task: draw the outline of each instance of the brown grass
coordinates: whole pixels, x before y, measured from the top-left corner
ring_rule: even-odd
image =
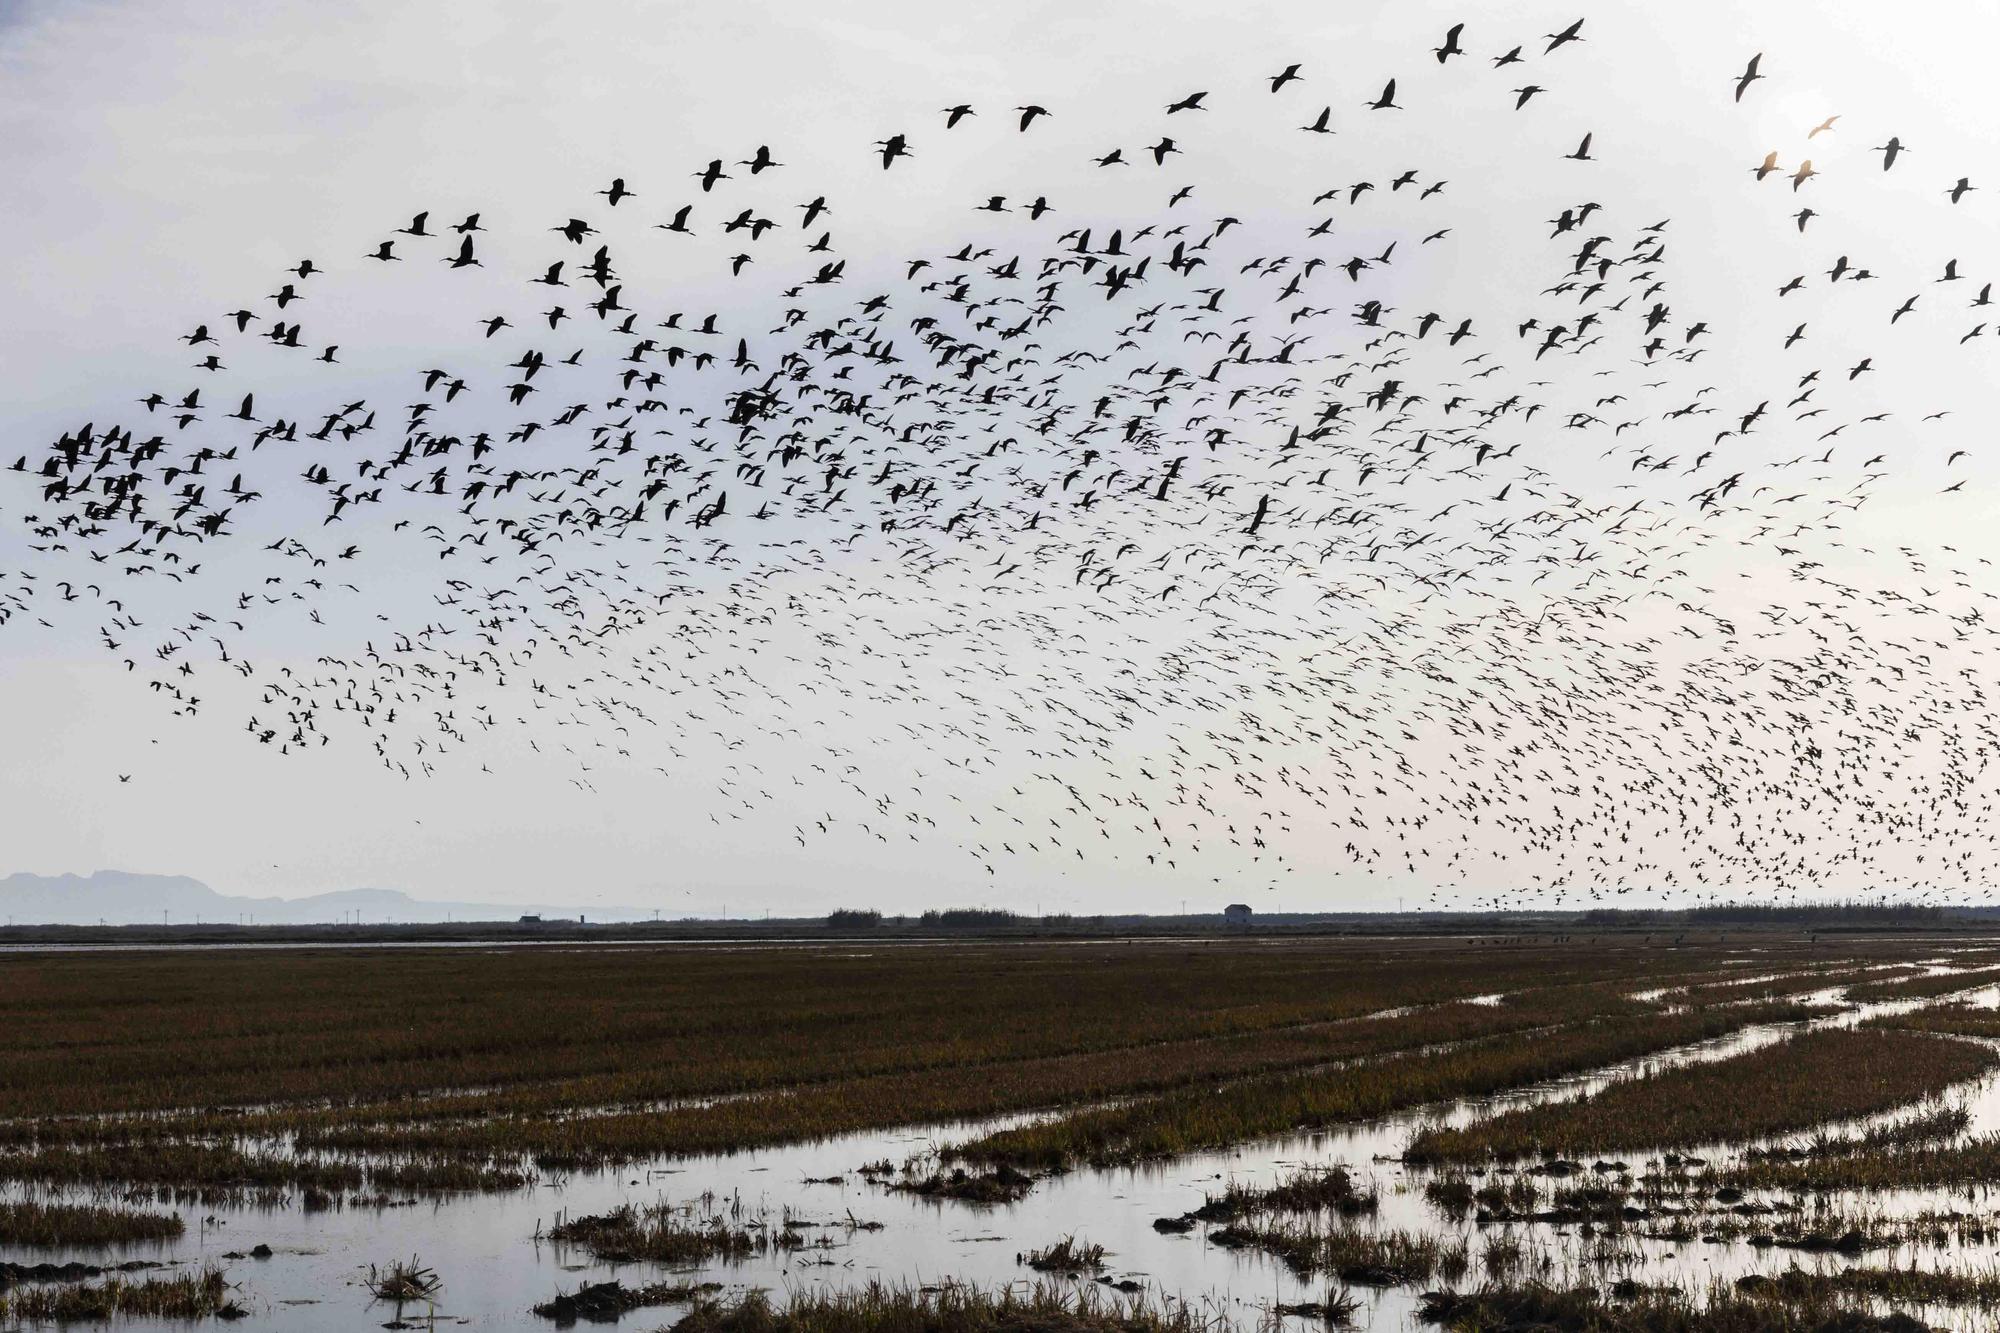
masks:
[[[844,1292],[820,1289],[794,1291],[781,1309],[762,1292],[752,1292],[729,1304],[701,1304],[672,1327],[675,1333],[1218,1333],[1220,1318],[1203,1315],[1191,1301],[1158,1306],[1140,1298],[1126,1300],[1105,1296],[1093,1287],[1041,1285],[1025,1292],[1010,1288],[994,1292],[957,1284],[921,1289],[875,1285]]]
[[[1912,1102],[1989,1071],[2000,1059],[1991,1049],[1963,1041],[1866,1028],[1811,1033],[1722,1060],[1675,1067],[1617,1081],[1588,1096],[1509,1111],[1454,1129],[1429,1129],[1413,1139],[1406,1156],[1417,1162],[1614,1152],[1653,1147],[1683,1147],[1790,1132],[1826,1122],[1864,1116]]]
[[[1001,1131],[949,1148],[949,1154],[970,1160],[1053,1168],[1074,1163],[1115,1164],[1228,1145],[1258,1137],[1355,1121],[1448,1098],[1476,1095],[1594,1068],[1734,1031],[1751,1023],[1796,1019],[1810,1012],[1795,1006],[1771,1005],[1597,1021],[1385,1059],[1310,1074],[1261,1077],[1198,1092],[1173,1093]]]
[[[0,1293],[0,1318],[56,1323],[101,1322],[115,1318],[138,1317],[194,1321],[238,1310],[229,1297],[229,1285],[219,1270],[211,1268],[198,1273],[133,1281],[115,1277],[98,1283],[52,1286],[28,1286]]]
[[[0,1245],[52,1248],[61,1247],[88,1247],[176,1239],[184,1233],[184,1222],[178,1215],[116,1207],[23,1200],[0,1203]]]
[[[600,1261],[613,1263],[650,1262],[673,1265],[689,1265],[715,1259],[738,1260],[775,1248],[797,1248],[801,1242],[789,1230],[734,1226],[718,1215],[694,1217],[662,1204],[641,1210],[628,1204],[607,1214],[589,1215],[559,1221],[546,1235],[555,1242],[581,1246]]]
[[[881,1128],[1136,1100],[1166,1108],[1218,1083],[1300,1090],[1336,1061],[1375,1062],[1400,1086],[1382,1105],[1561,1073],[1563,1063],[1494,1054],[1545,1029],[1574,1028],[1556,1047],[1637,1053],[1647,1039],[1597,1043],[1619,1021],[1642,1027],[1663,1021],[1628,993],[1644,983],[1719,984],[1737,968],[1714,943],[1677,948],[1617,936],[1599,944],[1325,939],[996,944],[814,948],[325,951],[24,955],[12,960],[0,1010],[0,1177],[63,1184],[125,1183],[179,1199],[323,1200],[516,1188],[533,1175],[661,1155],[700,1155]],[[1836,952],[1774,935],[1764,967],[1900,962],[1920,944],[1855,941]],[[1127,1135],[1134,1151],[1168,1151],[1210,1133],[1263,1132],[1254,1116],[1232,1126],[1182,1122]],[[1406,1077],[1423,1049],[1459,1042],[1489,1052],[1481,1070],[1448,1056],[1440,1080]],[[1304,1124],[1366,1110],[1308,1094],[1286,1106]],[[1676,1015],[1661,1028],[1669,1045],[1690,1027]],[[1462,1003],[1498,990],[1502,1004]]]

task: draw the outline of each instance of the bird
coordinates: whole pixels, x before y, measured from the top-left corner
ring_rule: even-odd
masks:
[[[1743,72],[1735,78],[1734,101],[1739,103],[1752,82],[1764,77],[1757,70],[1763,54],[1758,53],[1750,58]]]
[[[884,141],[878,141],[876,147],[880,149],[882,168],[886,171],[897,158],[913,155],[903,134],[897,134]]]
[[[1925,514],[1933,388],[1977,382],[1988,323],[1937,339],[1919,292],[1889,303],[1888,323],[1923,354],[1872,367],[1883,307],[1860,297],[1944,245],[1873,172],[1826,185],[1856,249],[1817,270],[1783,254],[1815,210],[1745,214],[1746,233],[1651,223],[1619,158],[1541,214],[1517,186],[1548,141],[1484,128],[1496,104],[1451,27],[1415,117],[1344,122],[1340,174],[1304,185],[1243,176],[1271,137],[1332,131],[1331,112],[1181,95],[1201,134],[1124,140],[1177,172],[1108,203],[1055,193],[1086,152],[1054,125],[995,166],[969,102],[941,110],[947,133],[892,181],[803,135],[692,172],[702,192],[643,215],[627,189],[524,178],[563,226],[484,202],[431,265],[317,267],[224,211],[206,224],[251,256],[183,314],[125,320],[178,356],[77,358],[74,420],[30,438],[0,475],[0,516],[22,534],[0,572],[0,632],[74,633],[146,701],[181,719],[220,714],[271,762],[344,747],[419,803],[507,741],[586,801],[649,774],[753,855],[788,808],[787,839],[923,846],[940,866],[1054,881],[1093,867],[1281,887],[1301,851],[1328,893],[1394,876],[1458,903],[1582,906],[1633,891],[1712,899],[1731,885],[1929,889],[1990,879],[1978,739],[1994,731],[1981,565],[1948,552],[1947,514]],[[1721,209],[1749,159],[1697,151],[1698,86],[1658,107],[1648,171],[1704,212]],[[1564,68],[1617,79],[1644,48],[1608,29]],[[434,234],[419,214],[372,257],[407,259]],[[744,195],[701,233],[742,236],[714,250],[694,240],[693,209]],[[1098,91],[1119,115],[1159,117],[1156,91]],[[1423,49],[1409,35],[1377,38],[1380,69]],[[1919,526],[1878,541],[1885,497]],[[1948,738],[1938,756],[1910,762],[1908,733]],[[871,147],[885,170],[913,153],[898,134]],[[1920,448],[1850,445],[1879,425]],[[770,170],[809,187],[771,205]],[[647,229],[687,238],[656,264]],[[239,283],[275,271],[271,308]],[[1582,19],[1546,37],[1547,54],[1581,38]]]

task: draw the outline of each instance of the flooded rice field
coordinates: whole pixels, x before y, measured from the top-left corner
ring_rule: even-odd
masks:
[[[764,1290],[778,1307],[820,1288],[1059,1285],[1193,1311],[1205,1325],[1420,1329],[1450,1315],[1425,1293],[1534,1288],[1737,1295],[1783,1304],[1816,1277],[1850,1309],[1906,1313],[1934,1327],[1983,1328],[2000,1302],[2000,1206],[1975,1147],[2000,1131],[2000,1030],[2000,985],[1980,974],[1989,952],[1931,949],[1895,957],[1826,958],[1786,967],[1760,952],[1724,951],[1621,984],[1587,969],[1564,984],[1672,1019],[1746,1004],[1736,987],[1780,997],[1785,1011],[1717,1034],[1474,1096],[1426,1098],[1373,1115],[1161,1153],[1038,1156],[1021,1134],[1093,1114],[1110,1123],[1170,1096],[1192,1107],[1273,1075],[1267,1067],[1215,1066],[1012,1111],[815,1134],[714,1152],[496,1152],[493,1120],[527,1116],[576,1128],[653,1116],[707,1115],[798,1093],[794,1086],[479,1114],[478,1099],[515,1081],[439,1086],[455,1114],[427,1120],[421,1096],[382,1097],[349,1123],[331,1115],[340,1097],[232,1103],[108,1107],[60,1120],[49,1114],[11,1118],[0,1205],[90,1206],[180,1220],[171,1238],[0,1244],[0,1297],[219,1274],[227,1295],[206,1309],[258,1329],[338,1330],[380,1326],[548,1327],[616,1318],[643,1330],[672,1324],[697,1305]],[[361,1143],[392,1120],[425,1131],[415,1154],[520,1171],[517,1185],[488,1175],[468,1189],[285,1178],[185,1180],[146,1165],[189,1150],[240,1152],[243,1161],[370,1162]],[[1286,1054],[1272,1093],[1366,1079],[1382,1068],[1508,1040],[1476,1034],[1312,1061]],[[1508,1010],[1521,992],[1477,987],[1469,975],[1461,995],[1364,1009],[1347,1018],[1288,1014],[1287,1030],[1317,1034],[1386,1027],[1445,1009]],[[1412,1143],[1460,1145],[1533,1113],[1541,1147],[1526,1153],[1433,1158]],[[1581,1097],[1657,1103],[1658,1130],[1642,1108],[1610,1128],[1565,1126]],[[1742,1072],[1743,1107],[1672,1105],[1708,1085],[1686,1081],[1706,1066]],[[1812,1051],[1860,1051],[1884,1042],[1884,1065],[1821,1080]],[[9,1305],[0,1327],[40,1327],[47,1308]],[[1784,1131],[1695,1137],[1737,1120]],[[303,1107],[295,1127],[272,1133],[274,1108]],[[1788,1059],[1808,1078],[1800,1091],[1776,1080]],[[1923,1285],[1907,1272],[1952,1274],[1955,1286]],[[1943,1058],[1933,1088],[1914,1064]],[[1818,1106],[1869,1110],[1814,1120]]]

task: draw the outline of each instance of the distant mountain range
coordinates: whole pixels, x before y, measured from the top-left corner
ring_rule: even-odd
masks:
[[[457,921],[512,921],[525,914],[607,921],[651,919],[652,909],[424,901],[395,890],[363,888],[295,898],[227,896],[190,877],[101,870],[89,875],[43,876],[17,872],[0,879],[0,921],[15,924],[190,924],[198,921],[298,925],[354,921],[376,924]]]

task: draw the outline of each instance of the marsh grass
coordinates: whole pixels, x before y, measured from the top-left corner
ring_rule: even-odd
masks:
[[[1353,1176],[1343,1165],[1328,1167],[1307,1167],[1291,1172],[1266,1189],[1241,1189],[1233,1185],[1222,1197],[1240,1212],[1261,1211],[1296,1212],[1329,1211],[1345,1217],[1375,1214],[1379,1207],[1379,1192],[1373,1184],[1365,1188],[1357,1185]]]
[[[1034,1177],[1005,1163],[989,1170],[973,1172],[960,1168],[934,1171],[927,1175],[895,1182],[886,1187],[893,1191],[913,1194],[928,1198],[947,1199],[986,1205],[1018,1202],[1032,1190]]]
[[[1291,1304],[1277,1304],[1271,1312],[1278,1317],[1295,1317],[1311,1319],[1333,1327],[1344,1327],[1352,1325],[1363,1307],[1363,1302],[1352,1295],[1348,1288],[1342,1286],[1330,1290],[1322,1301]]]
[[[1072,1236],[1066,1236],[1054,1244],[1017,1255],[1017,1261],[1025,1264],[1036,1271],[1070,1276],[1101,1271],[1104,1266],[1105,1248],[1100,1244],[1080,1243]]]
[[[1838,1291],[1864,1294],[1893,1302],[1977,1307],[1988,1310],[2000,1307],[2000,1270],[1990,1266],[1978,1271],[1906,1268],[1848,1268],[1824,1274],[1793,1270],[1780,1279],[1781,1289],[1797,1286],[1809,1289],[1824,1284]]]
[[[2000,1054],[1970,1042],[1878,1029],[1816,1031],[1725,1059],[1673,1067],[1619,1080],[1586,1096],[1503,1112],[1454,1129],[1431,1128],[1414,1137],[1406,1155],[1413,1162],[1520,1158],[1535,1155],[1598,1153],[1757,1138],[1889,1110],[1983,1074],[2000,1062]]]
[[[48,955],[22,965],[0,1010],[0,1148],[0,1178],[173,1187],[204,1203],[227,1191],[431,1193],[520,1187],[532,1162],[558,1171],[795,1142],[855,1131],[1150,1096],[1606,1017],[1637,1019],[1654,1011],[1625,993],[1636,981],[1725,975],[1730,957],[1714,945],[1670,951],[1613,940],[1588,950],[1541,943],[1489,951],[1452,942],[1323,940],[1144,944],[1106,948],[965,944],[948,949],[884,949],[861,957],[810,950],[414,951],[213,955]],[[357,1157],[390,1159],[380,1178],[356,1180]],[[958,999],[971,986],[988,999],[970,1019]],[[1463,1002],[1498,990],[1501,1004]]]
[[[1416,1284],[1438,1279],[1448,1282],[1460,1280],[1470,1268],[1469,1250],[1465,1242],[1424,1232],[1393,1230],[1378,1231],[1343,1225],[1329,1226],[1303,1222],[1258,1220],[1233,1225],[1209,1233],[1209,1242],[1229,1248],[1249,1248],[1270,1254],[1303,1279],[1328,1274],[1349,1285],[1378,1287]]]
[[[2000,1010],[1972,1007],[1955,1002],[1918,1008],[1904,1013],[1879,1015],[1867,1020],[1867,1026],[1994,1039],[2000,1038]]]
[[[1928,1143],[1798,1160],[1747,1160],[1724,1167],[1705,1167],[1700,1177],[1705,1187],[1823,1193],[1847,1190],[1930,1189],[1989,1184],[2000,1177],[2000,1135],[1985,1135],[1960,1143]]]
[[[178,1320],[192,1320],[241,1314],[229,1297],[230,1286],[217,1268],[206,1268],[202,1272],[137,1280],[113,1278],[97,1283],[53,1286],[28,1286],[0,1292],[0,1318],[52,1323],[101,1322],[116,1318],[136,1317]]]
[[[875,1284],[848,1290],[794,1290],[781,1308],[762,1292],[751,1292],[730,1303],[701,1303],[671,1327],[675,1333],[1219,1333],[1224,1323],[1219,1315],[1205,1314],[1190,1302],[1155,1303],[1142,1296],[1123,1298],[1105,1295],[1094,1285],[1040,1284],[1026,1291],[1010,1287],[995,1292],[954,1283],[922,1288]]]
[[[1375,1214],[1379,1207],[1379,1190],[1372,1184],[1363,1189],[1344,1166],[1305,1167],[1284,1175],[1268,1188],[1231,1181],[1220,1194],[1207,1194],[1203,1206],[1168,1222],[1224,1222],[1259,1213],[1330,1212],[1346,1218]]]
[[[1519,1284],[1494,1283],[1463,1293],[1447,1290],[1426,1292],[1419,1301],[1418,1316],[1423,1322],[1480,1333],[1923,1333],[1926,1326],[1908,1316],[1876,1314],[1823,1293],[1791,1299],[1714,1284],[1707,1290],[1664,1290],[1620,1283],[1618,1295],[1603,1294],[1593,1287],[1568,1287],[1532,1282]]]
[[[577,1322],[608,1323],[633,1310],[688,1302],[723,1289],[719,1283],[666,1282],[630,1287],[616,1281],[582,1284],[573,1292],[559,1292],[555,1297],[532,1308],[532,1313],[566,1327]]]
[[[1250,1078],[1215,1089],[1165,1094],[1105,1108],[1082,1111],[998,1132],[947,1148],[946,1155],[974,1161],[1032,1167],[1123,1164],[1233,1144],[1253,1138],[1352,1122],[1449,1098],[1479,1095],[1573,1073],[1733,1032],[1753,1023],[1793,1021],[1814,1012],[1800,1005],[1772,1004],[1687,1013],[1605,1019],[1306,1073]]]
[[[1904,999],[1929,998],[2000,984],[2000,968],[1987,968],[1858,984],[1848,987],[1847,994],[1851,1000],[1865,1002]]]
[[[1528,1214],[1536,1210],[1542,1198],[1537,1181],[1524,1174],[1511,1174],[1479,1180],[1459,1170],[1448,1169],[1436,1172],[1425,1181],[1423,1189],[1426,1200],[1453,1220],[1460,1220],[1477,1209],[1482,1216]]]
[[[1859,1153],[1945,1142],[1960,1137],[1970,1125],[1971,1115],[1964,1106],[1952,1105],[1932,1108],[1893,1122],[1871,1126],[1858,1134],[1838,1135],[1820,1131],[1803,1142],[1767,1148],[1752,1148],[1745,1155],[1750,1160],[1797,1160]]]
[[[162,1200],[220,1205],[279,1205],[298,1192],[312,1211],[330,1210],[339,1201],[367,1202],[364,1188],[381,1197],[438,1196],[463,1192],[509,1192],[533,1183],[533,1174],[507,1161],[444,1158],[425,1160],[403,1157],[381,1161],[291,1153],[272,1147],[245,1149],[208,1143],[152,1143],[90,1146],[48,1146],[0,1154],[0,1177],[62,1187],[119,1185],[144,1188]]]
[[[802,1241],[788,1228],[732,1226],[722,1215],[688,1216],[683,1211],[659,1204],[642,1210],[628,1204],[609,1213],[561,1219],[545,1234],[554,1242],[581,1246],[600,1261],[613,1263],[650,1262],[671,1265],[691,1265],[714,1259],[737,1261],[777,1248],[798,1248]]]
[[[821,1082],[1238,1036],[1364,1016],[1390,1007],[1439,1004],[1477,994],[1722,967],[1726,950],[1661,951],[1611,945],[1591,952],[1543,945],[1493,953],[1423,942],[1304,940],[1277,945],[1161,942],[1100,948],[966,943],[947,949],[886,947],[866,954],[789,949],[439,950],[326,951],[36,955],[13,968],[0,1023],[0,1117],[62,1116],[258,1105],[360,1107],[422,1119],[463,1114],[456,1092],[509,1113],[705,1097]],[[970,1014],[958,998],[968,992],[988,999]]]
[[[861,1130],[1052,1110],[1056,1126],[970,1154],[1022,1151],[1024,1161],[1135,1160],[1531,1081],[1805,1011],[1772,1004],[1732,1007],[1727,1016],[1664,1014],[1628,993],[1649,980],[1721,985],[1735,966],[1729,950],[1710,943],[1668,950],[1616,936],[1587,948],[1543,941],[1486,949],[1452,941],[1331,940],[1166,942],[1100,947],[964,943],[947,949],[883,948],[862,956],[813,950],[407,951],[35,956],[14,970],[0,1010],[0,1179],[122,1188],[178,1203],[337,1206],[525,1186],[542,1170],[586,1169],[659,1156],[694,1156],[818,1139]],[[1906,962],[1919,943],[1852,941],[1837,956],[1778,939],[1767,954],[1772,969]],[[943,1178],[934,1195],[960,1198],[966,1182]],[[960,999],[969,987],[988,1000],[969,1016]],[[1109,1120],[1085,1109],[1125,1103]]]
[[[185,1224],[177,1214],[142,1211],[128,1208],[26,1200],[0,1202],[0,1244],[42,1248],[111,1246],[119,1244],[171,1240],[183,1235]]]

